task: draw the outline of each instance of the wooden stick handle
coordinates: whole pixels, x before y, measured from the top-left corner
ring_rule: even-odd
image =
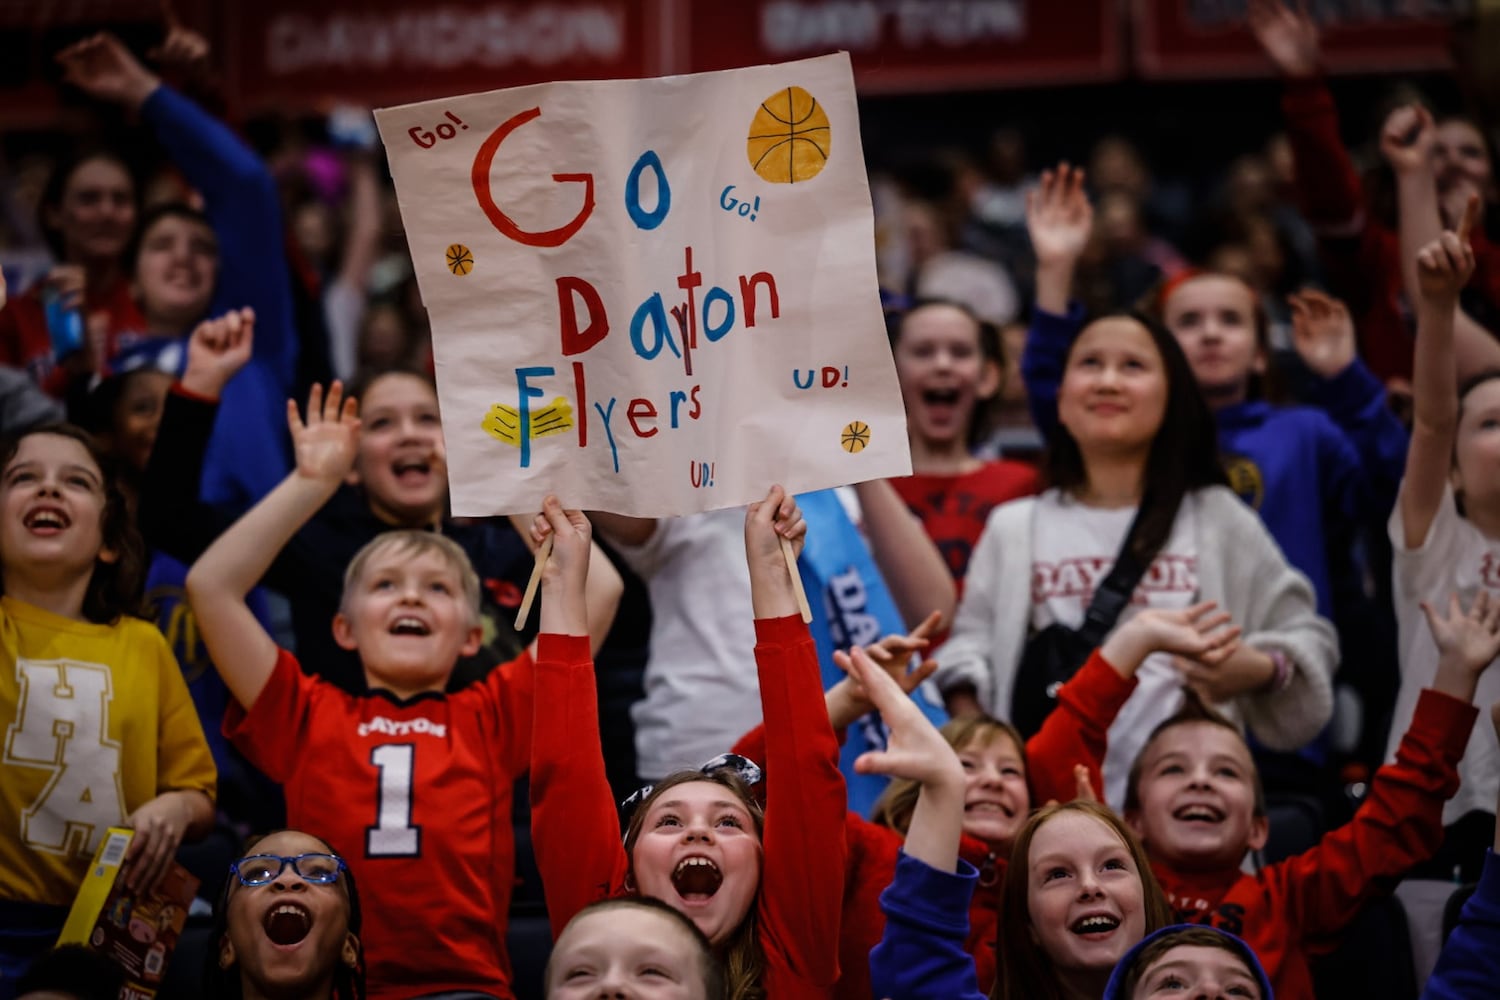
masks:
[[[790,541],[784,537],[779,537],[781,548],[791,579],[801,618],[805,624],[810,624],[812,620],[812,615],[797,563],[797,559]]]
[[[553,547],[554,536],[549,533],[535,554],[535,564],[527,585],[515,622],[515,629],[520,632],[524,627],[540,583],[542,574]]]

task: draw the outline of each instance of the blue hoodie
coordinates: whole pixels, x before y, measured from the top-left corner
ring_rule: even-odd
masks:
[[[1197,932],[1208,931],[1222,937],[1244,961],[1258,982],[1261,992],[1261,1000],[1274,1000],[1273,988],[1253,949],[1240,938],[1223,930],[1198,924],[1178,924],[1165,927],[1149,935],[1127,952],[1116,966],[1108,982],[1102,1000],[1128,1000],[1124,992],[1124,984],[1142,951],[1154,941],[1171,934],[1188,930]]]
[[[1476,890],[1463,907],[1458,923],[1447,940],[1422,995],[1422,1000],[1477,1000],[1494,997],[1500,980],[1500,856],[1490,850],[1486,855],[1483,871]]]

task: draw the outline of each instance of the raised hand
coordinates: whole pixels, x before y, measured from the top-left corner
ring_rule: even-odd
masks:
[[[1073,262],[1081,256],[1092,233],[1093,221],[1093,208],[1084,189],[1084,169],[1070,166],[1065,160],[1054,171],[1044,171],[1038,186],[1027,193],[1026,219],[1032,245],[1039,263],[1066,261]]]
[[[357,453],[360,423],[357,413],[357,402],[353,396],[344,400],[342,383],[334,381],[329,389],[325,401],[321,384],[314,384],[309,394],[306,422],[300,417],[295,401],[288,399],[288,424],[293,442],[297,474],[302,477],[333,484],[343,480],[351,470]]]
[[[1320,56],[1319,29],[1308,13],[1305,0],[1296,0],[1295,10],[1280,0],[1250,0],[1247,12],[1247,24],[1262,48],[1281,73],[1289,77],[1308,77],[1317,73]]]
[[[794,497],[778,485],[773,485],[764,500],[747,506],[745,533],[747,557],[754,563],[775,563],[786,569],[780,547],[780,539],[785,538],[792,543],[794,554],[799,555],[805,540],[806,524]]]
[[[1330,379],[1341,373],[1356,359],[1355,327],[1348,309],[1341,301],[1313,288],[1287,296],[1292,313],[1292,328],[1294,347],[1308,369],[1322,378]]]
[[[1478,198],[1472,196],[1457,232],[1446,231],[1417,252],[1417,271],[1420,305],[1449,313],[1456,307],[1460,292],[1467,284],[1475,269],[1475,258],[1467,239],[1467,234],[1478,214]]]
[[[875,644],[862,648],[865,655],[896,682],[903,692],[910,695],[936,671],[936,660],[924,660],[914,669],[909,669],[911,656],[929,645],[928,636],[941,626],[942,614],[934,612],[909,634],[887,636]],[[835,664],[848,675],[829,689],[825,698],[831,723],[835,729],[845,728],[874,708],[868,693],[853,673],[850,653],[835,649],[833,656]]]
[[[874,662],[899,680],[906,674],[906,669],[912,655],[930,646],[930,636],[942,626],[943,616],[941,612],[934,611],[907,635],[894,634],[885,637],[873,644],[864,647],[865,654]],[[841,651],[834,651],[835,663],[848,674],[849,656]]]
[[[1241,628],[1232,624],[1229,613],[1219,610],[1215,601],[1205,601],[1187,608],[1177,609],[1143,609],[1115,628],[1099,650],[1107,662],[1126,677],[1131,677],[1150,653],[1163,652],[1189,658],[1204,667],[1217,668],[1236,652]]]
[[[1397,108],[1388,115],[1381,129],[1380,148],[1385,159],[1397,174],[1412,174],[1430,170],[1432,150],[1436,137],[1433,117],[1427,109],[1416,103]]]
[[[896,681],[858,646],[850,650],[849,663],[850,676],[863,687],[889,729],[886,749],[869,751],[857,758],[854,765],[856,772],[907,778],[925,784],[951,779],[956,774],[962,783],[962,768],[955,753],[938,730]]]
[[[533,523],[532,534],[539,548],[550,538],[552,543],[542,576],[543,597],[540,621],[542,631],[555,634],[585,636],[589,635],[586,596],[587,575],[592,545],[592,525],[580,510],[565,510],[555,495],[547,495],[542,510]]]
[[[100,33],[78,42],[59,53],[56,57],[63,69],[64,80],[97,99],[111,101],[133,109],[139,108],[160,83],[159,78],[148,70],[113,34]]]
[[[196,395],[211,399],[217,399],[230,379],[248,363],[253,353],[255,313],[249,307],[230,311],[219,317],[204,321],[195,328],[189,340],[186,368],[181,380],[183,387]]]
[[[1457,593],[1450,594],[1446,614],[1441,614],[1427,601],[1420,605],[1439,653],[1439,678],[1447,668],[1457,672],[1459,681],[1464,681],[1469,701],[1473,696],[1472,688],[1478,677],[1500,654],[1500,598],[1492,597],[1487,590],[1480,588],[1466,613],[1462,608]],[[1436,680],[1434,686],[1442,687]]]
[[[210,49],[207,39],[200,33],[183,25],[174,16],[169,16],[167,33],[160,45],[148,53],[148,57],[160,64],[184,70],[197,69],[206,62]]]

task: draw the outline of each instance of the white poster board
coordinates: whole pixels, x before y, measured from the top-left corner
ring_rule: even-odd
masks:
[[[652,80],[553,83],[377,110],[422,296],[430,317],[455,516],[534,512],[549,491],[571,506],[642,516],[683,514],[758,501],[775,481],[797,492],[910,473],[905,420],[878,295],[871,210],[849,59],[843,53],[791,63]]]

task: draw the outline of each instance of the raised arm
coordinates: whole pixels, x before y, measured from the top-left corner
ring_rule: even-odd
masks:
[[[591,549],[585,594],[590,652],[597,655],[613,625],[624,590],[623,580],[613,563],[596,543],[591,542]],[[531,519],[513,515],[510,520],[517,533],[536,552]]]
[[[1414,419],[1404,478],[1398,499],[1405,549],[1421,548],[1446,490],[1458,419],[1458,405],[1454,356],[1454,324],[1459,293],[1475,267],[1472,249],[1456,234],[1448,231],[1417,253],[1418,295],[1415,301],[1418,329],[1413,375]]]
[[[1201,669],[1210,670],[1227,661],[1237,650],[1241,629],[1211,600],[1181,610],[1144,609],[1116,627],[1080,670],[1059,689],[1057,706],[1026,745],[1028,785],[1035,805],[1051,800],[1066,801],[1074,797],[1077,766],[1087,767],[1095,798],[1103,801],[1102,768],[1107,749],[1107,731],[1136,687],[1139,668],[1152,653],[1163,652],[1188,659]]]
[[[543,571],[531,749],[531,829],[554,937],[582,907],[616,893],[623,886],[627,869],[616,808],[606,774],[599,734],[595,680],[585,641],[590,634],[586,579],[591,573],[591,525],[578,511],[564,511],[556,497],[548,497],[530,532],[535,545],[553,535],[553,550]]]
[[[870,969],[874,997],[904,998],[942,995],[967,1000],[979,997],[973,959],[965,952],[970,901],[977,875],[972,867],[959,860],[964,804],[964,772],[956,755],[940,733],[886,672],[857,648],[851,651],[851,676],[856,678],[880,711],[891,731],[886,749],[864,753],[854,762],[858,772],[907,778],[919,783],[919,792],[893,883],[880,896],[887,919],[881,942],[870,953]]]
[[[919,520],[905,504],[888,480],[874,480],[856,484],[855,491],[860,504],[864,531],[873,557],[907,627],[916,629],[934,610],[947,619],[952,616],[957,600],[957,591],[952,575],[939,551]]]
[[[1085,172],[1064,162],[1055,171],[1044,171],[1039,186],[1027,194],[1026,213],[1028,232],[1037,260],[1034,310],[1021,365],[1032,420],[1045,437],[1050,434],[1057,423],[1056,398],[1068,350],[1082,323],[1082,313],[1070,305],[1076,266],[1091,236],[1094,214],[1083,185]]]
[[[1359,500],[1360,510],[1387,516],[1404,469],[1408,434],[1388,404],[1385,389],[1357,356],[1355,327],[1347,305],[1322,291],[1308,289],[1287,297],[1292,310],[1294,347],[1305,365],[1316,377],[1312,398],[1344,433],[1358,454],[1365,479],[1373,488]]]
[[[760,932],[766,952],[776,954],[800,987],[829,987],[838,976],[837,955],[847,853],[844,831],[846,791],[838,766],[839,750],[827,718],[815,645],[799,614],[791,574],[782,551],[783,538],[798,552],[807,528],[794,499],[776,485],[763,500],[746,508],[745,546],[757,640],[755,654],[766,733],[766,815],[763,839],[764,862],[759,908]]]
[[[1047,170],[1042,173],[1039,185],[1026,195],[1026,223],[1033,250],[1037,259],[1035,302],[1037,308],[1055,315],[1066,315],[1071,299],[1076,268],[1092,234],[1093,210],[1084,187],[1085,171],[1062,161],[1055,171]]]
[[[1322,77],[1319,29],[1303,5],[1288,5],[1284,0],[1251,0],[1247,11],[1250,30],[1284,79],[1283,109],[1296,164],[1295,182],[1302,209],[1321,237],[1343,238],[1360,236],[1367,227],[1362,188],[1357,171],[1341,139],[1337,109]]]
[[[1369,795],[1348,824],[1324,836],[1317,847],[1266,870],[1266,876],[1282,885],[1289,926],[1300,927],[1305,938],[1319,938],[1342,933],[1366,899],[1403,876],[1414,865],[1433,856],[1443,839],[1442,806],[1459,789],[1458,765],[1466,749],[1477,712],[1472,703],[1479,676],[1500,652],[1500,601],[1492,601],[1483,589],[1466,612],[1454,596],[1444,614],[1425,604],[1422,608],[1440,656],[1432,686],[1420,694],[1415,714],[1396,751],[1395,760],[1376,771]]]
[[[187,366],[179,383],[168,393],[155,442],[140,487],[138,519],[147,543],[190,565],[233,523],[234,518],[200,499],[205,462],[224,387],[251,359],[255,331],[252,310],[233,310],[197,326],[189,340]],[[281,587],[289,580],[304,581],[307,568],[290,547],[277,555],[263,582],[273,587]]]
[[[276,644],[245,604],[246,593],[260,581],[276,556],[292,537],[332,496],[352,467],[357,447],[359,424],[355,399],[343,397],[341,384],[335,382],[324,399],[321,386],[314,386],[309,397],[306,424],[299,416],[294,402],[288,401],[288,421],[297,454],[297,469],[216,540],[190,570],[185,587],[209,653],[232,694],[244,709],[251,710],[274,670],[278,655]]]
[[[289,392],[295,379],[297,346],[277,187],[264,163],[223,123],[168,86],[134,57],[118,38],[108,33],[95,35],[72,46],[57,55],[66,80],[97,99],[111,101],[143,116],[188,182],[205,200],[205,211],[220,242],[220,270],[214,299],[217,309],[252,307],[262,326],[256,354],[274,377],[282,393]]]

